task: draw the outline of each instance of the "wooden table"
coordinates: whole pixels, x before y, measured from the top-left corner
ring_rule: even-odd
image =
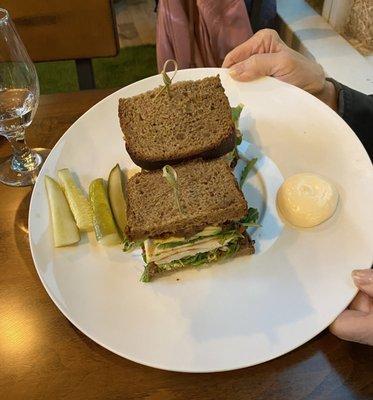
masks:
[[[0,399],[54,400],[59,399],[118,399],[176,400],[209,399],[271,399],[373,399],[373,348],[339,340],[326,331],[296,350],[275,360],[253,367],[230,372],[211,374],[185,374],[161,371],[137,364],[110,353],[86,337],[61,314],[46,293],[35,271],[28,244],[27,219],[31,188],[13,188],[0,185],[0,393]],[[78,93],[42,96],[35,120],[29,130],[29,144],[38,147],[52,147],[65,130],[85,111],[110,92],[108,91],[87,91]],[[11,152],[6,142],[0,138],[0,159],[6,156]]]

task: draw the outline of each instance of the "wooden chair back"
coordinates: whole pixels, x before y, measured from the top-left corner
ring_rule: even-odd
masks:
[[[73,59],[82,59],[117,55],[119,49],[118,38],[111,0],[0,0],[0,6],[8,10],[16,26],[17,30],[27,49],[33,61],[51,61]]]
[[[25,45],[33,62],[43,61],[76,60],[77,64],[80,88],[89,88],[94,81],[87,76],[92,72],[91,58],[115,56],[119,51],[119,43],[114,12],[111,0],[0,0],[0,7],[8,10],[19,34]],[[86,78],[86,82],[80,82]]]

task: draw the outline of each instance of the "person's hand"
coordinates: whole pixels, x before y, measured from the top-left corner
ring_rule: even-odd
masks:
[[[258,32],[248,40],[237,47],[227,54],[222,66],[228,68],[233,79],[241,81],[249,81],[264,76],[271,76],[296,86],[314,95],[331,107],[335,110],[337,106],[336,92],[333,84],[325,79],[325,73],[320,65],[288,47],[280,38],[275,30],[265,29]]]
[[[352,276],[356,285],[360,291],[347,309],[341,313],[331,325],[330,330],[333,334],[342,339],[357,342],[364,344],[373,345],[373,269],[367,269],[365,270],[357,270],[353,271]]]

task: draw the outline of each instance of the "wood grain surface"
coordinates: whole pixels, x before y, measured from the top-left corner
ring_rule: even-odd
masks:
[[[0,399],[54,400],[59,399],[73,400],[110,399],[184,400],[205,399],[211,400],[228,399],[282,400],[345,399],[373,399],[373,348],[339,340],[326,331],[294,351],[277,359],[257,366],[230,372],[210,374],[186,374],[161,371],[137,364],[110,353],[86,337],[63,316],[47,295],[37,275],[31,256],[28,243],[27,220],[31,188],[12,188],[0,185]],[[85,111],[110,92],[108,91],[84,91],[86,92],[42,96],[35,120],[29,129],[29,141],[32,146],[51,147],[71,124]],[[0,140],[0,159],[9,155],[10,150],[5,140]]]
[[[0,7],[7,9],[11,16],[30,56],[33,61],[47,61],[115,56],[119,50],[116,21],[113,11],[111,0],[86,0],[82,1],[72,0],[0,0]]]

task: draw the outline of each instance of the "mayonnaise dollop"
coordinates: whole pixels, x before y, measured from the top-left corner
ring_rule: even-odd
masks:
[[[330,218],[335,212],[338,202],[339,195],[334,185],[325,178],[319,175],[310,173],[300,173],[287,178],[280,188],[277,195],[277,205],[283,217],[294,226],[303,227],[313,227],[320,224]]]

